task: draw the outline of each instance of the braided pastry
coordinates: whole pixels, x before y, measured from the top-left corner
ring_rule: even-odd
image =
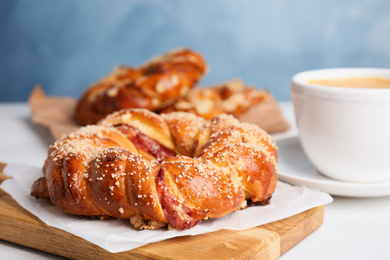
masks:
[[[207,66],[203,57],[199,54],[188,49],[178,49],[152,59],[142,66],[135,68],[127,66],[120,66],[113,70],[110,74],[93,85],[85,91],[76,106],[75,115],[77,122],[81,125],[93,124],[100,120],[110,113],[123,109],[130,108],[144,108],[154,111],[165,107],[171,104],[182,95],[184,95],[197,83],[207,70]]]
[[[221,114],[230,114],[238,118],[247,112],[249,109],[270,97],[270,94],[264,90],[258,90],[249,86],[245,86],[241,80],[235,79],[224,83],[207,88],[201,88],[191,89],[188,94],[182,97],[175,102],[160,111],[160,113],[166,113],[175,111],[190,112],[207,119],[213,118],[215,116]]]
[[[222,217],[234,211],[246,208],[248,200],[262,204],[267,204],[276,187],[277,179],[276,163],[277,159],[276,147],[268,134],[257,126],[240,122],[232,116],[222,115],[206,120],[191,113],[177,112],[160,115],[144,109],[130,109],[113,113],[95,125],[83,127],[78,131],[57,141],[50,148],[43,169],[44,175],[33,184],[31,194],[37,198],[49,198],[59,208],[69,213],[77,215],[128,219],[137,229],[156,229],[167,225],[179,229],[191,228],[204,219]]]

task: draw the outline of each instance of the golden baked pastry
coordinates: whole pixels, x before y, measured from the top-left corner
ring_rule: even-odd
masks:
[[[266,99],[271,97],[269,92],[263,89],[257,89],[253,87],[244,85],[242,81],[238,79],[234,79],[221,84],[216,85],[209,87],[199,87],[190,90],[187,95],[183,96],[175,102],[158,112],[165,113],[176,111],[190,112],[202,117],[208,119],[220,114],[230,114],[238,118],[247,112],[251,108],[259,104]]]
[[[267,133],[255,125],[240,122],[231,115],[219,115],[208,121],[191,113],[177,112],[159,115],[145,109],[130,109],[113,113],[95,125],[83,127],[78,131],[55,142],[50,148],[43,169],[44,175],[33,184],[31,195],[37,198],[49,198],[58,208],[75,215],[128,219],[137,229],[156,229],[165,226],[180,229],[188,229],[205,219],[222,217],[234,211],[247,208],[247,200],[259,203],[267,203],[275,190],[277,181],[277,151],[274,143]]]
[[[93,124],[100,120],[110,113],[123,109],[130,108],[145,108],[153,111],[164,108],[186,93],[197,83],[207,70],[207,66],[203,57],[199,54],[189,49],[177,49],[154,58],[143,65],[138,67],[120,66],[116,68],[108,75],[87,89],[79,100],[75,110],[75,118],[80,125]]]

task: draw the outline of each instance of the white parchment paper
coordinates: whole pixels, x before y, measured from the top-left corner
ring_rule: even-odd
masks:
[[[128,220],[121,220],[113,219],[101,221],[97,219],[79,218],[63,212],[56,207],[47,200],[37,200],[30,196],[31,186],[36,179],[42,176],[42,172],[40,168],[30,167],[20,164],[9,164],[4,170],[4,174],[13,178],[5,180],[1,185],[0,188],[8,193],[24,208],[36,216],[48,225],[61,229],[80,237],[112,253],[127,251],[146,244],[160,241],[178,236],[195,235],[216,231],[220,229],[242,230],[280,220],[297,214],[314,207],[331,203],[333,200],[329,194],[302,186],[292,186],[282,182],[278,182],[277,188],[268,206],[253,206],[241,211],[234,212],[222,218],[204,221],[193,228],[188,230],[144,230],[140,231],[132,228]]]

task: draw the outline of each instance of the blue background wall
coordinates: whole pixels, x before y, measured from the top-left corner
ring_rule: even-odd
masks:
[[[390,67],[390,0],[297,0],[293,1],[281,0],[268,1],[262,0],[201,0],[197,1],[173,0],[135,0],[131,1],[75,0],[58,1],[50,0],[1,0],[0,5],[0,101],[25,101],[35,84],[41,84],[48,94],[79,97],[86,87],[108,73],[118,64],[139,65],[151,57],[180,46],[190,47],[202,53],[211,67],[209,74],[202,80],[201,84],[208,85],[239,77],[247,83],[260,87],[267,86],[279,101],[290,100],[290,79],[295,73],[306,70],[333,67]]]

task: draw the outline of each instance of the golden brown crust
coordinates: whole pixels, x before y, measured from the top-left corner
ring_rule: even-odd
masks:
[[[192,156],[194,151],[194,142],[199,130],[207,122],[203,118],[196,116],[192,114],[181,112],[173,112],[171,113],[165,114],[162,116],[166,121],[169,127],[170,132],[172,136],[175,141],[175,145],[178,152],[180,154],[188,156]]]
[[[161,202],[167,213],[167,218],[171,226],[182,229],[191,228],[203,219],[208,218],[217,218],[228,214],[237,209],[245,199],[245,195],[241,185],[237,179],[235,171],[226,171],[212,163],[198,158],[178,157],[170,157],[163,161],[161,167],[163,176],[159,176],[161,181],[157,183],[158,187],[165,189],[162,198]]]
[[[160,116],[145,109],[133,109],[127,110],[118,111],[110,115],[96,124],[100,125],[111,126],[115,126],[124,124],[129,125],[137,129],[142,133],[156,140],[168,148],[175,150],[175,146],[172,139],[167,122]]]
[[[81,125],[93,124],[105,117],[107,115],[116,111],[127,108],[145,108],[153,111],[161,109],[171,104],[180,97],[186,94],[200,79],[207,72],[207,66],[202,56],[194,51],[187,49],[178,49],[154,58],[139,67],[120,66],[116,68],[107,76],[91,86],[84,92],[76,107],[75,114],[77,122]]]
[[[204,219],[221,217],[232,212],[246,207],[246,199],[256,202],[269,201],[275,189],[277,180],[276,163],[277,159],[275,146],[268,134],[255,125],[241,123],[232,116],[220,115],[210,120],[181,112],[159,115],[144,109],[130,109],[114,113],[94,126],[83,127],[78,131],[57,141],[49,150],[47,159],[43,168],[45,179],[41,179],[32,188],[32,195],[39,198],[46,198],[48,193],[53,204],[66,212],[77,215],[130,219],[134,226],[141,229],[152,229],[167,226],[180,229],[191,228]],[[43,184],[46,179],[47,187]]]

